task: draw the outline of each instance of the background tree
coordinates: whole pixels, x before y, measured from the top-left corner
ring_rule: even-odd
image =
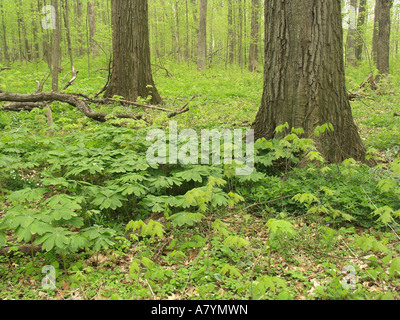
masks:
[[[391,9],[393,5],[393,0],[376,0],[375,11],[375,17],[373,39],[373,51],[374,61],[377,67],[379,74],[376,80],[378,83],[381,75],[389,74],[390,45],[391,19]]]
[[[348,23],[348,29],[346,45],[346,62],[349,64],[354,66],[356,62],[356,49],[358,36],[357,23],[357,10],[358,12],[357,5],[358,0],[350,0],[350,4],[349,7],[350,9]]]
[[[59,11],[58,0],[52,0],[51,4],[54,8],[56,13],[56,21],[55,28],[53,31],[53,35],[52,58],[52,91],[54,92],[58,92],[59,90],[59,76],[60,54],[60,26]]]
[[[256,139],[263,138],[270,139],[276,136],[275,128],[286,123],[292,128],[303,128],[306,137],[313,138],[319,151],[330,162],[340,162],[348,158],[353,158],[357,160],[364,160],[366,151],[354,123],[345,85],[345,79],[343,55],[343,40],[341,10],[341,5],[339,1],[304,0],[292,1],[270,0],[265,2],[265,51],[264,87],[261,105],[253,125]],[[314,135],[315,127],[331,122],[335,130],[318,137]]]
[[[258,49],[260,34],[259,35],[260,27],[260,23],[259,23],[261,7],[260,0],[252,0],[251,5],[251,33],[250,38],[249,61],[249,71],[251,72],[258,71],[259,69]]]
[[[201,0],[200,3],[200,21],[198,39],[198,47],[197,62],[197,66],[199,70],[204,70],[206,66],[207,50],[207,0]]]
[[[127,100],[136,101],[138,97],[146,98],[151,95],[150,102],[154,104],[160,104],[162,100],[155,86],[152,76],[150,61],[149,28],[148,25],[148,4],[147,0],[114,0],[111,7],[112,13],[113,39],[113,69],[110,83],[105,93],[105,97],[111,97],[115,95],[123,96]]]
[[[4,15],[4,11],[2,3],[2,0],[0,0],[0,11],[2,22],[2,33],[3,47],[2,45],[3,51],[2,49],[4,56],[4,63],[7,65],[9,63],[10,59],[8,53],[8,48],[6,32],[5,20]]]
[[[363,36],[365,35],[365,26],[368,12],[367,11],[367,0],[360,0],[358,9],[357,28],[357,41],[355,51],[355,56],[358,62],[362,60],[362,56],[364,49],[365,44]]]

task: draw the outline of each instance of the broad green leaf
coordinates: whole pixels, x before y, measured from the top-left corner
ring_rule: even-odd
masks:
[[[391,277],[398,276],[400,275],[400,258],[394,258],[392,261],[389,271],[389,274]]]

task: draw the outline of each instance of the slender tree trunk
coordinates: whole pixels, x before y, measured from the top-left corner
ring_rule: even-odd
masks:
[[[83,28],[82,20],[83,16],[82,9],[82,4],[81,0],[76,0],[75,3],[75,10],[74,8],[75,14],[75,18],[74,20],[77,26],[78,38],[77,36],[78,50],[78,56],[82,56],[85,52],[84,47],[84,34],[82,30]]]
[[[199,70],[204,70],[206,66],[206,62],[207,44],[206,39],[207,41],[207,0],[201,0],[200,3],[200,23],[199,27],[198,44],[198,53],[197,66]]]
[[[96,34],[96,17],[95,4],[94,0],[89,0],[87,8],[88,21],[89,31],[89,37],[90,51],[95,55],[97,55],[98,50],[94,40],[94,38]]]
[[[190,44],[189,35],[189,13],[188,4],[188,0],[185,0],[185,5],[186,13],[185,11],[186,25],[186,37],[185,54],[185,58],[187,63],[189,64],[190,60],[190,53],[189,42]]]
[[[17,18],[18,34],[19,52],[19,56],[21,67],[23,64],[23,59],[24,55],[23,53],[22,34],[22,23],[21,2],[19,2],[17,10]]]
[[[233,20],[233,7],[232,0],[228,0],[228,60],[229,64],[233,64],[234,62],[234,39]]]
[[[58,92],[59,90],[59,75],[60,53],[60,26],[59,11],[58,0],[52,0],[52,5],[55,9],[56,13],[56,27],[53,31],[53,36],[52,59],[52,91],[54,92]]]
[[[214,41],[214,8],[211,8],[210,20],[209,45],[209,49],[208,58],[210,67],[211,67],[213,63],[213,59]]]
[[[346,60],[347,64],[354,66],[355,66],[356,62],[356,55],[357,33],[357,0],[350,0],[350,10],[348,27],[348,31],[346,45]]]
[[[69,5],[68,0],[62,0],[64,7],[64,21],[66,29],[67,48],[71,66],[71,75],[72,77],[76,76],[76,73],[73,60],[73,56],[71,39],[71,35],[69,21]]]
[[[33,27],[32,25],[33,39],[33,47],[34,49],[32,53],[32,57],[36,60],[39,59],[39,44],[37,36],[38,36],[38,19],[34,19],[33,23],[32,21]],[[32,1],[31,6],[31,11],[34,12],[35,12],[34,5]]]
[[[239,65],[242,71],[243,71],[243,2],[244,1],[240,0],[238,2],[238,10],[239,8],[238,15],[239,30],[238,35],[238,59]]]
[[[174,36],[173,35],[174,50],[174,54],[176,58],[176,59],[178,63],[181,59],[180,46],[180,31],[179,22],[180,24],[179,17],[179,2],[175,1],[173,5],[174,17],[174,28],[173,32]]]
[[[261,7],[260,0],[252,0],[251,7],[252,16],[251,17],[251,30],[249,54],[249,71],[252,72],[258,71],[259,69],[258,49],[260,34],[260,25],[259,21],[260,17],[259,11],[260,13]]]
[[[380,81],[381,75],[385,75],[389,74],[390,45],[391,19],[391,9],[393,5],[393,0],[376,0],[375,15],[375,23],[373,45],[374,43],[374,60],[376,64],[379,74],[376,79],[377,83]]]
[[[341,162],[346,159],[364,160],[366,151],[353,120],[352,113],[345,85],[341,7],[340,1],[302,0],[295,1],[267,0],[265,4],[265,51],[264,86],[261,106],[253,125],[256,139],[263,138],[270,139],[278,136],[274,129],[278,126],[288,123],[290,128],[303,128],[305,137],[313,139],[319,151],[328,162]],[[314,132],[316,127],[327,123],[333,124],[334,131],[315,136]]]
[[[9,65],[8,64],[10,61],[10,56],[9,58],[7,39],[6,30],[4,14],[4,10],[2,4],[3,0],[0,0],[0,10],[2,21],[2,33],[4,52],[3,50],[4,55],[4,59],[5,65]]]
[[[199,1],[195,0],[191,0],[193,10],[192,11],[193,18],[194,24],[193,31],[194,29],[194,34],[192,37],[192,53],[191,55],[192,57],[196,56],[198,48],[199,28],[198,8],[198,5]],[[197,43],[197,47],[196,45]]]
[[[162,100],[155,86],[152,76],[150,60],[149,25],[148,24],[148,4],[147,0],[112,0],[112,7],[113,43],[113,71],[110,83],[105,93],[105,97],[112,97],[115,95],[123,96],[126,100],[136,101],[138,97],[146,98],[151,95],[150,102],[154,104],[162,103]]]
[[[358,15],[357,26],[357,41],[355,51],[355,56],[358,62],[362,60],[363,51],[365,46],[363,37],[365,33],[364,31],[364,27],[366,22],[367,10],[367,0],[360,0],[359,5]]]

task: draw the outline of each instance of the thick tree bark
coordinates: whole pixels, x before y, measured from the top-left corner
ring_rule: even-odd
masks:
[[[275,130],[277,126],[288,123],[291,128],[303,128],[305,133],[303,136],[314,139],[317,149],[328,162],[340,162],[347,158],[353,158],[357,160],[364,160],[366,151],[353,120],[352,113],[345,85],[341,7],[340,1],[302,0],[283,1],[279,0],[270,0],[265,2],[265,57],[264,86],[261,106],[253,125],[256,139],[263,138],[269,139],[277,137]],[[315,127],[331,122],[334,128],[334,132],[325,133],[317,138],[314,134]]]
[[[148,25],[148,4],[147,0],[112,0],[112,7],[113,43],[113,70],[110,83],[105,93],[105,97],[112,97],[115,95],[123,96],[126,100],[136,101],[138,97],[146,98],[150,95],[152,104],[161,104],[162,100],[156,88],[152,77],[150,61],[149,26]]]

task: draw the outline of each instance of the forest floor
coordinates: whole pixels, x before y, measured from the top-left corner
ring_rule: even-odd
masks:
[[[400,111],[400,79],[393,77],[377,91],[365,90],[362,97],[352,102],[353,115],[365,145],[378,161],[377,167],[371,168],[349,161],[337,166],[311,167],[287,171],[268,166],[247,180],[236,181],[225,173],[223,182],[213,178],[212,168],[205,173],[199,169],[166,173],[147,166],[138,168],[135,176],[121,166],[122,156],[139,153],[145,142],[133,139],[128,129],[113,127],[109,123],[99,124],[85,118],[70,106],[55,102],[53,109],[55,136],[49,136],[45,110],[35,110],[30,113],[0,113],[0,217],[36,217],[42,213],[54,216],[51,199],[56,195],[67,195],[65,202],[73,208],[68,214],[62,210],[55,222],[66,221],[71,225],[67,231],[64,224],[57,224],[64,233],[50,242],[44,231],[30,229],[23,223],[13,222],[3,229],[9,251],[0,255],[0,299],[111,300],[238,300],[399,299],[400,285],[400,161],[400,118],[392,115]],[[262,91],[263,76],[236,69],[213,68],[198,74],[194,67],[165,64],[170,74],[160,68],[155,78],[159,92],[165,98],[165,108],[178,109],[195,95],[188,112],[174,118],[180,128],[202,129],[249,128],[257,112]],[[1,72],[0,87],[6,92],[33,93],[36,88],[35,80],[43,79],[45,66],[28,65]],[[108,72],[93,69],[89,78],[83,61],[75,67],[81,71],[76,82],[66,91],[92,94],[103,87]],[[88,238],[95,244],[88,249],[75,251],[64,246],[82,226],[73,220],[77,211],[82,211],[85,223],[98,229],[87,229]],[[369,74],[368,65],[347,70],[348,89],[353,93]],[[135,113],[140,112],[153,121],[154,126],[168,127],[168,119],[161,111],[132,109]],[[47,250],[27,255],[18,251],[18,247],[25,243],[34,245],[39,238]],[[45,265],[54,267],[56,284],[54,290],[43,284],[43,269]],[[190,210],[179,202],[179,195],[192,192],[199,210]],[[138,189],[120,191],[111,188],[122,179],[130,179]],[[133,122],[129,130],[145,130],[145,122]],[[115,192],[105,200],[97,196],[111,191]],[[143,202],[135,202],[127,196],[144,198]],[[19,228],[20,232],[14,235],[10,230]],[[175,211],[181,205],[185,210]],[[43,90],[50,90],[48,83]],[[85,202],[91,195],[93,200]]]

